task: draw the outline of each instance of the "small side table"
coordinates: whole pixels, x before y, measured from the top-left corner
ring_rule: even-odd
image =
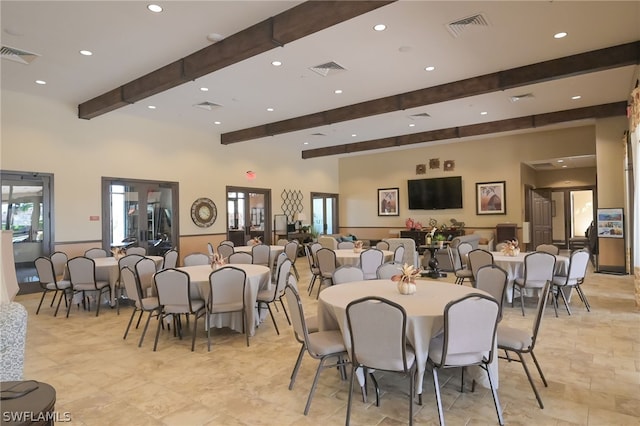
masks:
[[[441,247],[439,243],[432,244],[428,245],[422,245],[419,247],[424,249],[429,250],[431,256],[428,264],[430,269],[420,275],[432,278],[436,278],[447,277],[447,273],[443,272],[439,269],[439,263],[436,256],[437,251],[441,248],[445,249],[446,245],[444,245]]]
[[[12,381],[0,382],[1,399],[1,416],[3,425],[19,426],[28,425],[53,425],[56,418],[56,414],[54,410],[56,399],[56,392],[54,388],[46,383],[31,380],[29,381]]]

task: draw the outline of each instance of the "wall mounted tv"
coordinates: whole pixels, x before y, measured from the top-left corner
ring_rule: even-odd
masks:
[[[408,201],[410,210],[426,210],[449,209],[459,209],[463,207],[462,184],[462,179],[459,175],[458,177],[449,177],[425,179],[408,180]]]

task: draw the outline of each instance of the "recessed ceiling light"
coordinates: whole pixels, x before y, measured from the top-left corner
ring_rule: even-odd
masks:
[[[219,121],[214,121],[215,126],[216,125],[220,125],[222,123]]]
[[[46,83],[46,81],[42,80],[36,80],[35,83],[41,85],[45,85]]]
[[[558,163],[562,163],[565,161],[562,159],[557,160]]]
[[[282,62],[280,61],[275,60],[271,62],[272,65],[276,67],[278,67],[282,65]]]
[[[555,34],[554,33],[554,38],[559,39],[566,37],[568,34],[565,32],[559,32]]]
[[[91,51],[87,50],[80,50],[79,53],[84,56],[91,56],[93,53]]]
[[[435,67],[433,66],[429,66],[425,67],[426,72],[427,71],[431,71],[435,70]]]
[[[163,12],[161,11],[163,10],[161,6],[154,4],[150,4],[147,6],[148,10],[149,10],[155,13]]]
[[[224,38],[221,34],[215,33],[211,33],[206,36],[207,40],[213,43],[215,43],[222,40]]]
[[[415,125],[416,124],[412,123],[407,126],[411,127],[415,127]]]
[[[156,106],[154,105],[150,105],[149,104],[148,109],[156,109]]]
[[[308,142],[303,142],[304,145],[308,145],[310,143]]]
[[[480,115],[486,115],[489,113],[487,111],[484,111],[480,112]]]
[[[355,134],[351,134],[351,137],[357,137],[357,134],[353,133]]]
[[[577,100],[581,99],[581,96],[579,95],[575,95],[577,96],[572,96],[571,99],[573,100]]]
[[[210,90],[206,87],[201,87],[200,90],[204,92],[208,92],[206,91]]]
[[[274,108],[269,107],[268,109],[267,107],[267,111],[272,112],[274,111]]]
[[[569,166],[565,165],[562,165],[562,168],[566,168]]]
[[[378,24],[373,27],[373,29],[376,31],[384,31],[386,29],[386,25],[384,24]]]
[[[344,92],[340,89],[337,89],[333,92],[336,94],[341,94]]]

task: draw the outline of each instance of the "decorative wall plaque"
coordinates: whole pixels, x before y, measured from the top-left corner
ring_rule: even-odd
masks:
[[[432,169],[439,169],[440,167],[440,159],[436,159],[438,158],[434,159],[430,159],[429,162],[429,168]]]

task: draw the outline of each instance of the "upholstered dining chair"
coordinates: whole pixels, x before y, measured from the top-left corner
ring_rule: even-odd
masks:
[[[508,282],[508,273],[503,269],[496,265],[485,265],[478,270],[476,279],[473,284],[475,288],[486,291],[488,293],[498,302],[499,308],[497,321],[500,322],[502,318],[502,308]]]
[[[581,287],[584,281],[590,257],[589,251],[584,250],[578,250],[571,253],[567,275],[554,275],[552,279],[552,291],[554,298],[554,307],[556,318],[558,315],[557,308],[559,295],[563,301],[568,314],[571,315],[571,312],[565,291],[574,287],[581,300],[584,304],[586,309],[590,312],[590,305]]]
[[[95,298],[97,306],[96,311],[96,316],[99,315],[101,300],[103,293],[108,292],[111,299],[111,289],[109,281],[100,281],[96,280],[95,269],[95,263],[92,257],[78,256],[69,260],[67,264],[71,286],[70,287],[69,297],[72,298],[75,293],[82,293],[83,306],[85,304],[87,292],[95,292]],[[67,309],[67,319],[68,317],[72,303],[69,301]],[[90,308],[89,304],[86,308]]]
[[[269,245],[263,244],[257,244],[252,247],[252,260],[253,264],[261,265],[266,266],[271,268],[270,261],[271,249]]]
[[[466,242],[462,242],[456,246],[460,259],[462,267],[470,270],[470,268],[468,260],[468,256],[469,252],[473,250],[473,246],[470,243]]]
[[[259,291],[256,299],[257,303],[258,313],[260,317],[260,312],[263,307],[266,306],[270,315],[277,334],[280,334],[273,312],[270,305],[279,301],[280,302],[288,322],[290,324],[290,319],[285,308],[282,298],[284,294],[284,289],[287,283],[288,277],[291,271],[292,265],[289,259],[285,257],[279,264],[276,274],[276,280],[275,285],[272,285],[271,288]]]
[[[233,254],[235,250],[233,245],[225,244],[221,243],[217,248],[217,254],[227,261],[231,254]]]
[[[137,276],[131,267],[124,265],[120,272],[120,278],[130,300],[134,301],[134,307],[122,340],[126,339],[135,316],[139,311],[139,316],[135,328],[138,328],[143,315],[146,311],[148,314],[146,322],[137,347],[141,347],[148,328],[150,319],[154,316],[158,317],[160,313],[160,306],[157,297],[146,297]]]
[[[377,268],[376,275],[377,279],[391,279],[395,275],[400,275],[402,270],[403,265],[399,263],[393,262],[384,263]]]
[[[143,294],[147,294],[148,289],[153,289],[150,291],[155,292],[153,277],[156,272],[156,265],[154,261],[148,257],[144,257],[137,262],[133,268],[140,283],[143,290]]]
[[[222,240],[224,241],[220,242],[220,245],[228,245],[232,247],[236,246],[234,245],[236,244],[232,241],[228,240]]]
[[[134,254],[127,254],[119,259],[118,262],[119,277],[115,289],[116,312],[119,316],[120,309],[120,299],[123,298],[126,293],[126,289],[122,280],[121,272],[124,267],[128,267],[135,271],[135,266],[138,261],[144,258],[144,255]]]
[[[379,249],[380,250],[387,250],[387,252],[390,248],[389,243],[385,241],[380,241],[376,243],[375,248]]]
[[[337,243],[337,249],[352,249],[355,247],[355,243],[352,241],[341,241]]]
[[[55,275],[58,281],[63,280],[64,274],[65,269],[68,258],[67,254],[61,251],[55,251],[49,257],[53,265]]]
[[[351,265],[343,265],[336,268],[333,273],[332,277],[332,281],[334,285],[364,280],[364,273],[361,268]]]
[[[456,278],[455,283],[463,286],[465,280],[470,280],[468,281],[473,282],[473,272],[467,268],[463,265],[462,260],[459,249],[459,245],[458,247],[449,247],[447,248],[451,264],[453,267],[454,273]]]
[[[444,332],[430,340],[428,362],[432,369],[439,418],[441,426],[445,424],[439,385],[438,371],[445,368],[460,367],[473,366],[480,366],[487,374],[499,423],[503,426],[502,410],[499,402],[498,395],[489,371],[489,364],[493,361],[499,305],[495,299],[487,295],[472,293],[448,303],[444,311]]]
[[[171,268],[157,272],[154,276],[154,283],[159,304],[161,307],[161,312],[157,328],[153,351],[156,352],[162,321],[166,318],[171,317],[173,321],[174,331],[182,340],[182,332],[181,315],[194,315],[193,326],[191,351],[195,350],[195,342],[198,318],[206,315],[206,304],[203,299],[191,299],[191,283],[189,275],[185,272],[180,270]]]
[[[556,256],[545,252],[533,252],[526,255],[524,259],[524,277],[515,278],[512,289],[512,307],[514,303],[515,291],[519,292],[522,314],[525,315],[524,306],[524,291],[527,289],[541,289],[545,287],[546,283],[552,281],[555,270]]]
[[[382,251],[374,248],[365,250],[360,253],[360,268],[364,275],[365,280],[373,279],[377,279],[376,273],[377,269],[384,261],[384,255]]]
[[[477,275],[477,271],[484,266],[493,264],[494,262],[492,253],[483,249],[474,249],[469,252],[467,256],[469,268],[472,272],[473,277],[473,281],[475,281]]]
[[[308,414],[318,382],[320,374],[324,369],[338,367],[342,378],[346,379],[345,366],[348,362],[346,350],[341,332],[337,330],[310,333],[305,318],[303,305],[295,284],[295,277],[290,275],[285,290],[285,296],[291,317],[295,339],[302,344],[290,379],[289,390],[293,390],[296,378],[305,352],[312,358],[319,361],[311,388],[305,405],[304,414]],[[326,363],[333,358],[338,360],[334,363]]]
[[[125,250],[126,255],[129,255],[134,254],[142,256],[146,256],[146,249],[143,247],[130,247]]]
[[[209,242],[207,242],[207,253],[209,256],[211,261],[213,261],[213,258],[215,254],[215,250],[213,244]]]
[[[535,251],[545,252],[554,255],[558,255],[559,253],[559,248],[556,246],[552,244],[541,244],[537,246]]]
[[[208,255],[204,253],[191,253],[186,255],[183,261],[184,266],[188,266],[207,265],[211,263],[211,261]]]
[[[311,245],[305,245],[304,249],[306,257],[308,262],[309,268],[311,274],[311,278],[307,290],[309,295],[311,295],[314,285],[316,281],[320,275],[319,269],[315,260],[315,257],[312,251]]]
[[[498,349],[505,351],[505,355],[500,359],[505,359],[509,362],[515,361],[521,363],[541,409],[545,408],[531,376],[525,360],[523,354],[528,353],[534,362],[543,383],[546,388],[548,385],[534,352],[535,344],[551,287],[551,282],[547,282],[544,286],[542,290],[538,301],[536,317],[531,331],[508,326],[503,323],[499,324],[497,330],[497,343]],[[509,353],[515,353],[518,357],[518,359],[511,358]]]
[[[212,271],[209,277],[210,290],[206,313],[207,331],[207,339],[208,351],[211,351],[211,340],[210,336],[211,326],[211,316],[215,314],[239,312],[242,314],[243,325],[242,329],[246,336],[246,343],[249,347],[248,319],[247,314],[247,309],[245,301],[246,273],[244,270],[231,266],[229,266]]]
[[[333,283],[332,279],[333,277],[333,273],[337,267],[337,261],[335,252],[333,250],[326,248],[320,248],[316,253],[317,263],[320,273],[320,280],[317,294],[315,299],[318,299],[323,283],[328,282],[331,286]]]
[[[167,251],[164,255],[163,264],[161,269],[174,268],[178,267],[177,266],[179,255],[178,251],[174,249],[172,249]]]
[[[232,264],[252,264],[253,262],[253,258],[251,254],[250,253],[242,252],[233,252],[228,258],[228,259],[227,263]]]
[[[296,261],[298,256],[298,252],[299,244],[297,240],[294,240],[287,243],[284,247],[284,253],[286,253],[287,257],[291,262],[291,268],[297,279],[299,279],[299,273],[296,267]]]
[[[393,261],[397,263],[403,264],[405,249],[404,245],[399,245],[395,250],[394,252]]]
[[[91,248],[87,250],[86,250],[84,254],[85,257],[92,258],[92,259],[97,258],[101,258],[108,257],[108,255],[107,251],[101,248]]]
[[[349,387],[346,417],[346,425],[350,424],[350,419],[354,382],[357,368],[363,368],[366,377],[369,369],[402,373],[409,377],[409,424],[413,425],[413,411],[415,388],[414,383],[416,372],[416,354],[406,339],[407,315],[403,307],[396,303],[383,298],[371,296],[355,300],[349,303],[346,308],[346,315],[351,344],[349,356],[352,364],[351,378]],[[379,390],[375,376],[371,374],[376,393],[376,405],[380,406]],[[366,397],[366,379],[362,395]]]
[[[61,301],[65,298],[65,303],[69,303],[66,298],[66,294],[71,286],[70,280],[58,280],[55,271],[54,265],[51,259],[43,256],[36,258],[34,262],[40,286],[42,289],[42,295],[36,311],[36,315],[39,314],[40,309],[45,297],[48,292],[53,292],[53,297],[51,301],[50,307],[52,307],[59,292],[61,292],[54,315],[57,316]]]

